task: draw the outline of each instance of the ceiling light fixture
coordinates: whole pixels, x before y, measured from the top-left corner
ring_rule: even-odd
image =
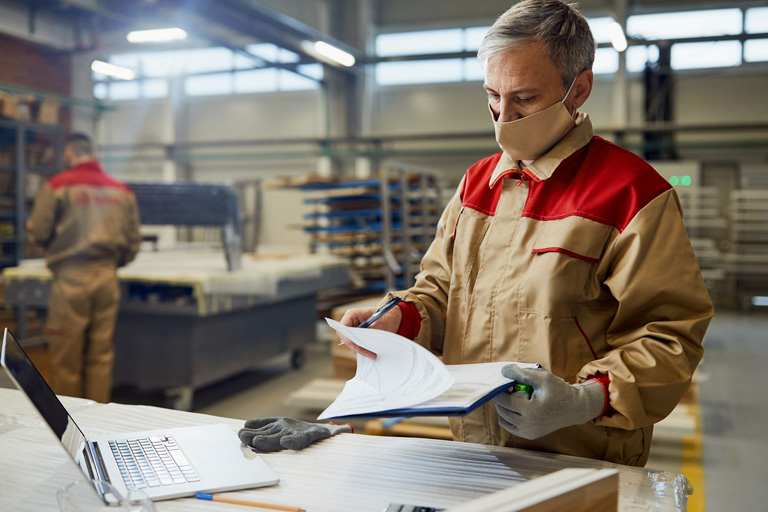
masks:
[[[180,28],[165,28],[163,29],[140,30],[129,32],[127,36],[127,40],[132,43],[158,43],[175,41],[179,40],[183,40],[187,38],[187,32]]]
[[[130,69],[105,62],[104,61],[94,60],[91,66],[92,71],[124,80],[133,80],[136,75],[134,71]]]
[[[614,21],[609,27],[609,31],[612,45],[616,51],[623,52],[627,49],[628,45],[622,26],[617,22]]]
[[[337,64],[347,67],[350,67],[354,65],[356,61],[355,57],[349,53],[334,46],[322,41],[316,41],[313,46],[314,51],[321,56],[326,58]]]

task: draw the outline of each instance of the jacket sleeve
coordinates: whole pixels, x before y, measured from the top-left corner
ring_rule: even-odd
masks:
[[[607,339],[610,349],[603,357],[587,364],[579,374],[581,380],[600,374],[609,376],[609,413],[595,420],[595,424],[626,429],[634,429],[652,425],[667,416],[678,403],[690,385],[692,376],[703,354],[702,340],[713,313],[713,308],[682,220],[681,212],[674,189],[670,189],[657,197],[642,209],[616,238],[606,254],[606,276],[604,283],[618,302],[617,311],[608,329]]]
[[[461,207],[461,192],[463,188],[463,178],[458,189],[445,209],[438,223],[435,238],[422,259],[414,286],[406,290],[388,294],[387,299],[395,295],[399,295],[416,306],[421,320],[420,325],[415,329],[418,333],[414,341],[438,354],[442,353],[445,325],[445,319],[452,264],[453,248],[453,232]]]
[[[129,198],[126,215],[125,232],[125,237],[127,241],[127,247],[123,253],[121,259],[118,263],[119,266],[123,266],[130,262],[134,259],[140,248],[141,241],[140,226],[140,220],[137,203],[134,195],[132,193]]]
[[[49,184],[45,183],[38,194],[34,204],[32,212],[26,224],[27,240],[29,243],[47,248],[54,236],[57,210],[57,201],[53,190]]]

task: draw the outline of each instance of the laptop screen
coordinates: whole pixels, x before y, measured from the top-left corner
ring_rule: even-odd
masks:
[[[90,478],[85,465],[80,463],[86,439],[82,432],[8,329],[5,329],[0,357],[0,363],[6,370],[18,388],[24,392],[62,443],[70,455],[78,464],[87,477]]]

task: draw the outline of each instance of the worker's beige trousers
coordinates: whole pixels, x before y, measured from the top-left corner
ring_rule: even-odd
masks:
[[[50,385],[56,393],[69,396],[84,397],[101,402],[107,402],[110,396],[114,355],[113,336],[118,313],[120,291],[114,264],[110,262],[81,262],[77,264],[72,263],[56,268],[49,298],[49,306],[46,332],[49,340],[52,372]]]

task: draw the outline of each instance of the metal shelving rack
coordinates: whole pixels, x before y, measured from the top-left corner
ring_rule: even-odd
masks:
[[[0,236],[0,244],[3,250],[0,254],[0,267],[15,266],[24,256],[25,224],[34,197],[26,197],[28,172],[34,172],[46,178],[51,176],[62,169],[63,161],[63,134],[60,126],[2,119],[0,123],[0,155],[6,156],[0,164],[0,174],[5,175],[3,180],[9,187],[0,194],[0,221],[13,221],[13,233]],[[54,150],[50,165],[30,162],[32,147],[38,149],[46,146]]]
[[[386,291],[411,286],[418,271],[422,256],[433,239],[438,219],[442,209],[440,179],[435,172],[407,165],[388,163],[381,168],[378,177],[360,179],[340,180],[307,183],[298,187],[313,195],[303,201],[313,210],[305,215],[305,231],[311,235],[310,252],[326,252],[350,259],[355,284],[352,295],[380,294]]]

